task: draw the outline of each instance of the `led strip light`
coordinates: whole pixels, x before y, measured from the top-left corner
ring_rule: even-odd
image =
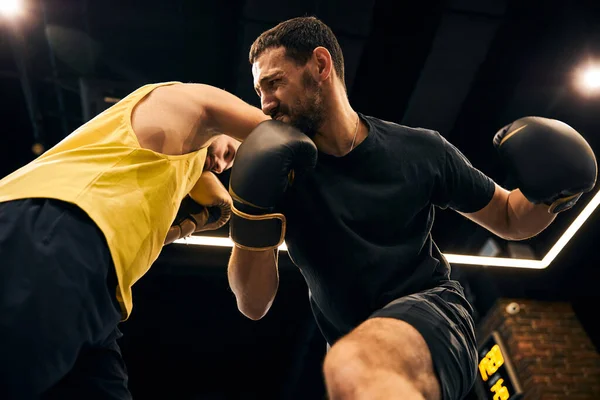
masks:
[[[600,203],[600,192],[599,190],[577,217],[565,231],[544,257],[540,260],[509,258],[479,256],[442,253],[451,264],[464,264],[468,265],[536,269],[546,269],[563,249],[590,216]],[[182,239],[173,242],[181,244],[207,246],[232,247],[233,243],[229,237],[193,236]],[[279,248],[282,251],[287,251],[287,247],[284,242]]]

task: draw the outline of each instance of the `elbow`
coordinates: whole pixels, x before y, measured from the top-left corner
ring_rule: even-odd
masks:
[[[494,234],[504,240],[511,241],[520,241],[528,239],[535,235],[533,235],[523,231],[513,226],[507,221],[505,225],[501,229],[497,229],[493,230]]]
[[[260,311],[256,310],[252,310],[246,309],[247,310],[240,309],[240,312],[246,317],[251,320],[256,321],[260,320],[261,319],[266,315],[267,311],[263,311],[262,314]]]
[[[511,241],[519,241],[524,240],[530,237],[526,232],[523,232],[515,222],[514,215],[511,215],[512,211],[508,206],[504,214],[503,212],[504,217],[498,220],[494,227],[495,228],[490,230],[497,236],[504,240]]]
[[[505,227],[502,231],[501,237],[506,240],[511,241],[521,241],[530,239],[534,237],[540,233],[543,228],[541,229],[537,226],[533,226],[525,224],[517,218],[508,218]]]
[[[499,232],[495,232],[496,235],[505,240],[510,241],[521,241],[530,239],[534,237],[541,232],[533,229],[521,229],[518,227],[507,223],[507,227]]]
[[[499,236],[503,239],[509,241],[522,241],[530,238],[535,235],[529,236],[520,234],[512,232],[511,233],[502,235],[497,235]]]
[[[490,232],[501,239],[510,241],[521,240],[520,237],[522,236],[518,230],[514,229],[510,222],[507,214],[507,217],[502,219],[498,218],[493,223],[488,223],[483,226]]]
[[[519,232],[512,232],[504,237],[505,240],[512,241],[522,241],[530,239],[536,236],[539,232],[523,232],[517,231]]]
[[[533,205],[518,189],[511,191],[506,202],[506,215],[503,226],[503,238],[513,241],[521,241],[533,238],[542,232],[549,226],[556,216],[548,212],[548,206],[544,204]]]
[[[272,304],[272,300],[268,302],[260,302],[256,301],[252,302],[248,301],[242,301],[238,300],[237,302],[238,310],[246,317],[252,320],[257,321],[263,318],[268,312]]]
[[[499,227],[493,231],[494,234],[504,240],[511,241],[519,241],[523,235],[517,230],[512,227],[509,221],[505,221],[502,227]]]

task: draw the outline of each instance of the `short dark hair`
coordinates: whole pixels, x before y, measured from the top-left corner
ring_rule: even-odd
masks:
[[[263,32],[254,42],[251,47],[249,55],[249,60],[251,64],[267,49],[282,47],[287,51],[285,55],[300,65],[305,65],[310,58],[314,49],[320,46],[325,47],[331,54],[335,70],[345,87],[344,68],[344,60],[342,51],[338,41],[331,28],[316,17],[297,17],[282,22],[270,29]]]

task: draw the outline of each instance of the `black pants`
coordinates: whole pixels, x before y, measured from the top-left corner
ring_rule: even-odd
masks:
[[[127,373],[117,341],[121,334],[117,327],[122,316],[116,299],[116,278],[110,253],[103,234],[88,216],[76,206],[51,199],[26,199],[0,203],[0,399],[131,399],[127,386]]]

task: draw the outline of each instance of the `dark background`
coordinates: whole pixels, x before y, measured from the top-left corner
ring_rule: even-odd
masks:
[[[6,175],[36,157],[31,147],[38,142],[48,149],[72,130],[132,90],[146,83],[173,80],[211,84],[229,91],[258,106],[246,53],[255,36],[286,18],[316,14],[334,29],[344,50],[349,98],[356,110],[398,123],[435,129],[462,150],[472,163],[499,183],[511,188],[491,143],[495,131],[513,120],[528,114],[561,119],[580,131],[597,153],[600,148],[600,96],[582,95],[574,84],[578,69],[600,58],[600,3],[596,1],[519,0],[321,1],[195,0],[150,1],[26,0],[26,13],[16,20],[0,19],[0,108],[3,123],[0,132],[0,176]],[[204,399],[311,399],[323,396],[320,366],[326,347],[310,316],[304,280],[283,252],[280,259],[281,287],[272,309],[262,321],[250,321],[239,314],[225,277],[229,249],[175,244],[167,247],[149,273],[134,288],[135,308],[132,316],[123,326],[122,348],[130,370],[130,385],[135,398]],[[600,348],[600,332],[591,326],[598,302],[597,214],[592,215],[547,270],[533,270],[455,265],[453,273],[467,289],[479,320],[499,296],[570,301],[596,346]],[[433,236],[444,253],[478,254],[491,235],[452,211],[438,212]],[[568,213],[561,214],[548,230],[515,248],[499,238],[493,239],[505,256],[529,250],[537,259],[543,257],[594,194],[595,190]],[[226,227],[213,234],[227,236]]]

